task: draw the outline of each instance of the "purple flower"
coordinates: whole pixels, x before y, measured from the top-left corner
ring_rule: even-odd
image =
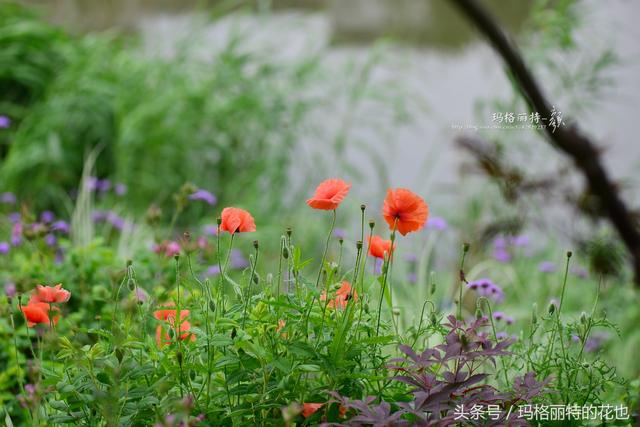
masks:
[[[494,248],[497,249],[506,249],[508,245],[507,242],[507,241],[503,236],[499,236],[494,239]]]
[[[64,260],[64,252],[62,248],[60,247],[59,246],[56,250],[54,260],[55,264],[61,264]]]
[[[418,256],[412,253],[410,253],[405,255],[405,260],[409,263],[410,263],[414,264],[418,262]]]
[[[428,229],[441,230],[445,230],[448,226],[448,225],[445,219],[441,217],[430,217],[427,221],[426,226]]]
[[[5,129],[9,128],[11,124],[11,120],[8,116],[4,115],[0,115],[0,129]]]
[[[21,219],[21,214],[18,212],[13,212],[8,215],[8,217],[11,223],[16,223],[20,221]]]
[[[501,331],[496,334],[496,339],[501,340],[503,340],[507,338],[508,336],[507,332]]]
[[[379,258],[375,258],[374,265],[374,274],[379,275],[382,273],[383,260]]]
[[[57,242],[57,238],[53,234],[49,233],[44,238],[44,240],[47,245],[51,247],[55,246]]]
[[[137,286],[136,285],[135,291],[135,295],[136,299],[140,302],[146,302],[148,299],[148,294],[141,288]]]
[[[479,296],[484,296],[488,298],[492,299],[496,302],[502,302],[504,299],[504,293],[501,287],[494,283],[488,278],[483,278],[468,283],[467,286],[468,288],[477,292]]]
[[[93,222],[97,223],[105,221],[107,219],[108,213],[104,211],[93,211],[91,214],[91,218]]]
[[[502,263],[507,263],[511,260],[511,256],[509,252],[506,249],[502,248],[495,248],[493,252],[493,257],[498,261]]]
[[[514,236],[511,240],[511,244],[516,247],[524,247],[528,246],[530,242],[530,238],[526,235],[517,235],[519,236]]]
[[[5,193],[0,194],[0,202],[6,204],[15,204],[17,201],[16,197],[13,193],[9,192],[5,192]]]
[[[8,253],[10,249],[10,247],[9,243],[5,242],[0,242],[0,254],[2,254],[3,255]]]
[[[335,228],[334,232],[333,233],[334,236],[339,239],[343,239],[343,241],[346,237],[346,232],[344,229],[340,228]]]
[[[11,282],[7,282],[4,286],[4,291],[7,297],[12,298],[16,296],[17,292],[15,283]]]
[[[102,180],[98,180],[96,184],[96,189],[101,192],[107,192],[111,187],[111,183],[108,179],[104,179]]]
[[[24,390],[30,395],[34,395],[36,391],[36,389],[34,385],[32,384],[27,384],[24,386]]]
[[[86,186],[88,190],[93,191],[97,190],[99,184],[99,180],[97,177],[91,176],[90,178],[89,176],[86,182]]]
[[[127,186],[125,184],[121,183],[117,183],[114,188],[115,194],[119,196],[122,196],[126,194],[128,190]]]
[[[196,200],[203,201],[208,204],[212,205],[216,204],[217,200],[217,198],[210,192],[206,190],[202,189],[199,189],[189,196],[190,201],[191,200]]]
[[[204,228],[204,233],[208,235],[215,236],[218,234],[218,229],[217,225],[205,225]]]
[[[245,268],[249,266],[249,262],[246,258],[242,253],[242,252],[236,249],[232,249],[230,256],[230,264],[231,268],[236,269],[241,269]]]
[[[68,234],[70,230],[69,224],[62,220],[61,220],[54,222],[51,226],[51,230],[54,231],[59,231],[63,233]]]
[[[42,212],[40,218],[42,222],[47,223],[51,223],[55,218],[54,212],[47,210]]]
[[[504,313],[500,311],[497,311],[493,313],[493,318],[498,321],[504,319],[505,317]]]
[[[515,321],[515,319],[511,316],[505,316],[504,320],[507,325],[512,325]]]
[[[545,273],[552,273],[556,271],[556,265],[553,263],[549,261],[542,261],[538,266],[539,271]]]
[[[23,229],[22,224],[21,222],[16,222],[13,226],[12,230],[11,239],[11,243],[13,246],[17,246],[21,244],[22,240],[22,233]]]
[[[209,277],[218,275],[219,273],[220,275],[220,269],[219,265],[213,265],[209,267],[208,267],[205,273],[205,276]]]
[[[584,267],[578,266],[572,266],[570,269],[570,273],[578,277],[583,278],[583,279],[588,277],[588,272]]]
[[[407,281],[410,283],[416,283],[417,281],[417,277],[416,273],[409,273],[407,277]]]

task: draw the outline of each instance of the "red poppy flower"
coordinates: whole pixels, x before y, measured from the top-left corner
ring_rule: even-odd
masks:
[[[240,208],[228,207],[223,209],[221,216],[221,221],[220,230],[229,232],[230,234],[234,234],[236,232],[256,232],[256,226],[253,218],[249,212]]]
[[[307,418],[309,417],[319,410],[323,405],[323,403],[304,403],[303,405],[303,409],[302,413],[303,417]]]
[[[390,189],[387,191],[387,195],[384,201],[383,212],[383,216],[392,231],[395,226],[400,234],[405,235],[410,232],[419,230],[423,227],[428,217],[429,212],[428,207],[422,198],[409,190],[403,188],[399,188],[394,190]]]
[[[30,301],[26,306],[22,306],[21,309],[24,315],[27,322],[27,327],[32,327],[38,324],[50,324],[51,320],[49,316],[49,312],[51,308],[50,304],[44,302]],[[53,318],[53,323],[56,325],[59,319],[59,315]],[[54,310],[58,310],[55,307]]]
[[[168,321],[176,318],[177,310],[173,309],[161,309],[163,310],[158,310],[154,312],[154,317],[159,320]],[[184,320],[189,314],[189,310],[180,310],[180,320]]]
[[[66,302],[70,299],[71,293],[67,290],[63,289],[61,284],[58,284],[54,286],[47,286],[37,285],[31,298],[34,302],[55,303],[59,303]]]
[[[358,297],[356,292],[352,290],[351,286],[348,281],[343,281],[341,286],[336,293],[336,297],[328,302],[327,307],[331,309],[338,307],[344,309],[347,305],[350,298],[357,300]],[[325,292],[323,292],[320,298],[321,301],[326,301],[327,297]]]
[[[319,184],[315,191],[313,198],[308,199],[306,203],[311,207],[315,209],[326,210],[335,210],[337,208],[349,191],[351,184],[339,179],[328,179]]]
[[[384,259],[386,254],[390,255],[395,248],[395,244],[392,250],[392,245],[391,240],[383,240],[380,236],[374,235],[369,238],[369,255],[377,258]]]

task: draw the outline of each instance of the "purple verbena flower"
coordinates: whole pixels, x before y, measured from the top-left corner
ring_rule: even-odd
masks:
[[[9,192],[5,192],[1,194],[0,195],[0,202],[6,204],[15,204],[17,201],[16,197],[13,193]]]
[[[199,189],[189,196],[190,201],[191,200],[196,200],[203,201],[208,204],[211,205],[215,205],[217,201],[217,198],[210,192],[206,190],[202,189]]]
[[[218,234],[218,226],[216,225],[205,225],[204,228],[204,233],[208,235],[215,236]]]
[[[426,228],[436,230],[445,230],[448,226],[447,222],[444,218],[435,216],[437,217],[431,217],[427,220],[426,224]]]
[[[583,279],[588,277],[588,271],[583,267],[579,266],[575,265],[577,266],[572,266],[570,269],[570,273],[578,277],[583,278]]]
[[[9,243],[5,242],[0,242],[0,254],[3,255],[8,253],[10,249],[10,247]]]
[[[107,179],[101,179],[103,180],[98,180],[96,184],[96,189],[101,192],[104,193],[108,191],[111,187],[111,182]]]
[[[4,115],[0,115],[0,129],[5,129],[9,128],[11,124],[11,120],[8,116]]]
[[[4,291],[7,297],[12,298],[16,296],[17,292],[17,291],[15,283],[11,282],[7,282],[4,286]]]
[[[128,190],[127,186],[125,184],[121,183],[117,183],[114,188],[115,194],[119,196],[122,196],[126,194]]]
[[[334,232],[333,233],[334,236],[339,239],[343,239],[343,241],[346,237],[346,232],[344,229],[340,228],[335,228]]]
[[[417,277],[416,273],[415,273],[411,272],[413,273],[409,273],[407,277],[407,281],[410,283],[416,283],[417,281]]]
[[[517,236],[513,236],[511,240],[511,244],[516,247],[525,247],[529,245],[530,241],[530,240],[529,236],[525,235],[519,235]]]
[[[410,253],[405,255],[405,260],[409,263],[410,263],[414,264],[418,262],[418,256],[412,253]]]
[[[556,271],[556,266],[553,262],[547,261],[543,261],[538,265],[538,269],[540,272],[547,273],[552,273]]]
[[[468,283],[467,286],[468,288],[477,292],[479,296],[484,296],[493,300],[496,302],[502,302],[504,299],[504,293],[501,287],[497,285],[487,278],[483,278]]]
[[[47,210],[42,212],[40,218],[42,222],[47,223],[52,223],[55,218],[55,214],[51,211]]]
[[[147,293],[141,288],[137,286],[136,285],[135,292],[135,296],[138,302],[145,302],[147,301],[149,297]]]
[[[245,268],[249,266],[249,262],[247,258],[242,254],[242,252],[236,249],[232,249],[230,256],[230,264],[231,268],[236,269],[241,269]]]
[[[87,180],[85,186],[86,184],[86,188],[90,191],[94,191],[98,189],[99,182],[98,178],[94,176],[90,176]]]
[[[18,246],[21,244],[22,240],[22,235],[23,227],[21,222],[17,222],[13,225],[12,229],[11,240],[11,244],[14,246]]]
[[[502,248],[495,248],[493,252],[493,257],[498,261],[502,263],[507,263],[512,260],[511,259],[511,255],[506,249]]]
[[[205,273],[205,276],[209,276],[207,277],[214,276],[220,274],[220,269],[219,265],[213,265],[209,267],[208,267]]]
[[[374,265],[374,274],[379,275],[382,273],[383,260],[379,258],[375,258]]]
[[[69,224],[66,221],[62,220],[58,220],[51,225],[51,230],[54,231],[59,231],[63,233],[68,234],[70,230]]]
[[[57,243],[57,239],[54,234],[48,233],[44,238],[45,244],[46,244],[51,247],[55,246]]]
[[[507,332],[503,331],[496,333],[496,339],[501,340],[503,340],[507,338],[508,336]]]
[[[504,313],[500,311],[497,311],[493,313],[493,317],[494,319],[499,321],[505,318],[505,314]]]
[[[20,221],[21,219],[21,214],[18,212],[13,212],[8,215],[9,222],[14,223],[14,224]]]
[[[514,317],[510,316],[505,316],[504,320],[507,325],[512,325],[515,321]]]

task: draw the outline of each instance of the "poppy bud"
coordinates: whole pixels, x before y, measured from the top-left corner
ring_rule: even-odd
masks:
[[[435,272],[433,271],[430,273],[431,279],[430,293],[431,295],[435,294],[436,288]]]
[[[430,319],[433,326],[437,325],[438,324],[438,320],[436,314],[434,313],[431,314],[431,319]]]
[[[222,222],[222,218],[221,217],[217,217],[216,222],[218,226],[220,226]]]
[[[252,280],[254,284],[258,284],[259,282],[259,278],[257,274],[255,272],[252,277]]]
[[[237,335],[237,331],[235,327],[233,327],[230,337],[232,338],[230,339],[234,339]]]
[[[196,377],[196,374],[194,370],[191,370],[189,374],[190,376],[191,381],[194,381]]]
[[[551,315],[553,315],[555,311],[556,307],[554,303],[551,303],[548,308],[548,313]]]
[[[483,316],[482,310],[479,308],[477,308],[476,311],[475,315],[476,319],[480,320]]]
[[[400,309],[398,308],[393,308],[392,313],[395,316],[399,316],[400,314]]]
[[[182,366],[183,360],[183,353],[181,351],[177,351],[176,353],[176,357],[178,362],[180,366]]]
[[[178,261],[180,256],[179,254],[175,254],[174,257],[175,260]]]
[[[588,318],[587,313],[583,311],[580,316],[580,322],[584,325],[586,325],[588,320]]]
[[[373,229],[375,226],[375,221],[373,220],[369,220],[369,225],[370,229]]]
[[[215,312],[216,306],[214,301],[212,300],[210,301],[209,302],[209,308],[211,312]]]
[[[135,282],[134,284],[133,280],[128,280],[127,283],[127,285],[130,291],[134,291],[135,287]]]
[[[282,254],[283,258],[288,259],[289,255],[289,252],[286,246],[284,246],[282,252]]]
[[[253,246],[256,250],[257,249],[259,248],[259,244],[258,240],[254,240],[253,242]]]
[[[534,303],[532,309],[532,314],[531,321],[533,325],[537,324],[537,303]]]
[[[463,252],[466,253],[468,252],[470,248],[470,244],[467,242],[466,241],[463,245]]]
[[[567,255],[566,253],[567,258],[571,258],[572,256],[572,251],[567,251]]]
[[[175,332],[173,328],[169,328],[168,333],[168,334],[171,339],[175,336]]]
[[[359,239],[356,243],[356,246],[358,250],[362,249],[363,245],[363,242],[360,240]]]
[[[370,310],[369,312],[369,307],[368,303],[365,303],[364,307],[365,313],[369,314]]]
[[[338,241],[340,245],[342,245],[344,241],[342,237],[339,237]]]
[[[124,353],[123,353],[122,349],[118,348],[116,348],[115,353],[117,360],[118,358],[119,363],[121,363],[124,357]]]
[[[133,261],[130,259],[129,258],[126,262],[126,264],[127,268],[132,266]]]

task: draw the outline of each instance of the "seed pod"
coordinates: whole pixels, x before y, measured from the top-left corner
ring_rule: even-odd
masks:
[[[365,204],[361,204],[360,207],[361,211],[364,212],[366,208],[366,205]]]
[[[282,251],[282,255],[284,259],[288,259],[289,255],[288,247],[284,246]]]
[[[215,312],[216,306],[214,301],[212,300],[210,300],[208,305],[211,312]]]
[[[556,307],[554,303],[551,303],[548,308],[548,313],[551,315],[553,315],[556,309]]]
[[[369,224],[368,222],[370,229],[373,229],[375,226],[375,221],[373,220],[369,220]]]
[[[259,247],[259,242],[258,240],[254,240],[253,243],[253,247],[256,249],[260,248]]]
[[[362,249],[363,245],[363,242],[360,240],[359,239],[356,243],[356,247],[358,250]]]
[[[221,216],[220,218],[219,216],[216,220],[217,225],[220,226],[222,222]]]

